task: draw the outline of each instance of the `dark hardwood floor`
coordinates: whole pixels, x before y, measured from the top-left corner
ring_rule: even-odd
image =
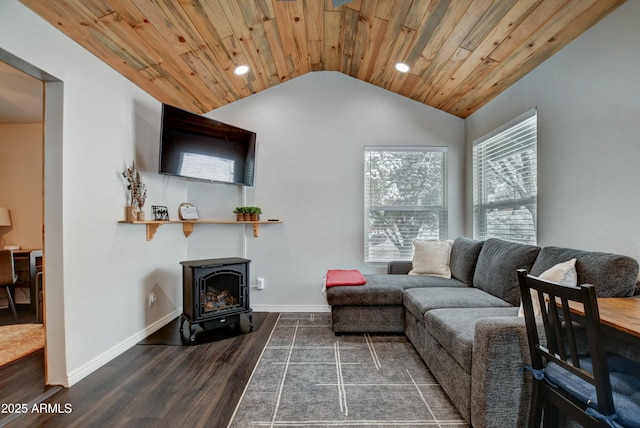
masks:
[[[0,368],[0,404],[2,407],[0,410],[0,427],[4,426],[14,419],[20,417],[20,413],[12,413],[15,409],[16,404],[24,405],[28,408],[32,408],[33,405],[39,403],[48,398],[62,389],[60,386],[49,386],[45,385],[44,368],[44,350],[42,349]]]
[[[278,314],[267,314],[259,327],[252,332],[192,346],[142,345],[135,346],[68,389],[63,389],[46,399],[47,407],[44,413],[29,412],[8,423],[7,427],[180,427],[225,427],[233,413],[247,382],[277,320]],[[4,390],[12,388],[7,382],[5,376],[14,376],[13,385],[19,389],[25,388],[25,381],[12,371],[20,370],[22,361],[0,370],[1,403],[6,403]]]

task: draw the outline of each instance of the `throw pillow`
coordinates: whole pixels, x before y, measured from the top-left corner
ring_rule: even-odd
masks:
[[[577,273],[575,267],[576,259],[574,258],[569,261],[557,264],[540,274],[537,278],[565,285],[577,286]],[[530,290],[535,317],[541,315],[541,309],[538,298],[538,294],[536,290]],[[524,317],[524,310],[521,302],[518,314],[519,317]]]
[[[447,278],[451,278],[450,263],[450,257],[453,240],[441,241],[426,241],[417,239],[413,241],[414,247],[414,254],[412,264],[412,269],[408,275],[426,275]]]

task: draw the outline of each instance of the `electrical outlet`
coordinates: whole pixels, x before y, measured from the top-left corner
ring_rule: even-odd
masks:
[[[262,290],[265,288],[265,282],[264,278],[257,278],[256,281],[256,285],[257,289]]]
[[[153,306],[156,302],[157,300],[157,294],[156,296],[155,292],[150,292],[148,296],[148,301],[149,307]]]

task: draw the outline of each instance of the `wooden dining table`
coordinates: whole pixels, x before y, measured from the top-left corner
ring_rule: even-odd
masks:
[[[597,298],[600,319],[601,323],[607,333],[617,337],[636,346],[640,346],[640,297],[618,297],[614,298]],[[584,310],[582,304],[574,302],[569,303],[571,311],[580,316],[584,316]]]

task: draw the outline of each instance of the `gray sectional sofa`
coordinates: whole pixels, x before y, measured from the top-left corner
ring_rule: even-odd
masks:
[[[538,275],[555,265],[574,258],[578,284],[585,283],[595,284],[599,297],[620,297],[633,295],[638,275],[638,262],[630,257],[606,253],[581,251],[567,248],[530,246],[493,239],[478,241],[462,237],[452,243],[450,258],[451,278],[407,274],[412,268],[412,262],[393,262],[388,265],[387,274],[365,275],[367,283],[361,286],[337,286],[326,289],[327,301],[331,307],[333,331],[337,334],[352,333],[405,333],[466,421],[474,427],[513,427],[526,425],[530,395],[530,375],[520,369],[530,361],[524,319],[518,316],[520,298],[516,269],[526,269],[533,275]]]

